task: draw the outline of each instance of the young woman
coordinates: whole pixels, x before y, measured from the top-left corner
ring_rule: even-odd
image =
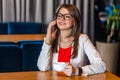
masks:
[[[44,43],[42,47],[42,51],[40,52],[40,56],[39,56],[37,65],[40,71],[46,71],[52,69],[52,70],[61,71],[64,73],[68,76],[77,75],[81,75],[85,76],[89,75],[94,74],[105,72],[106,68],[105,64],[102,60],[99,54],[88,37],[87,35],[81,33],[81,18],[80,13],[76,6],[69,4],[63,4],[57,9],[56,14],[54,20],[50,23],[49,24],[46,36],[44,40]],[[89,60],[89,65],[88,63]]]

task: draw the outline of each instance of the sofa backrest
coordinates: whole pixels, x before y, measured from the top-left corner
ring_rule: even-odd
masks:
[[[27,43],[22,43],[20,46],[21,50],[22,48],[23,53],[22,62],[23,60],[22,65],[22,71],[38,71],[39,70],[37,66],[37,62],[38,58],[39,57],[43,42],[29,42]]]
[[[7,45],[8,44],[4,45],[0,45],[0,72],[13,72],[22,71],[22,52],[21,48],[17,45],[11,45],[13,44]]]
[[[0,23],[0,34],[8,34],[8,27],[7,23]]]
[[[42,31],[42,25],[40,23],[26,22],[9,22],[8,25],[8,34],[40,34]]]

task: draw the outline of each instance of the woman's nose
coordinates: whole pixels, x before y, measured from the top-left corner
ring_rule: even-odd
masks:
[[[65,20],[65,16],[63,16],[62,15],[61,20]]]

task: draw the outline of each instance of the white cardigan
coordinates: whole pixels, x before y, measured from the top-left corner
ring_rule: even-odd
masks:
[[[70,59],[70,64],[71,64],[75,67],[81,67],[84,72],[87,73],[84,75],[89,75],[99,73],[105,72],[106,68],[106,66],[104,62],[102,60],[100,55],[90,40],[87,35],[83,34],[81,34],[79,38],[78,56],[76,58],[72,59]],[[51,46],[47,45],[44,41],[42,48],[41,53],[40,51],[40,56],[39,56],[37,65],[39,69],[39,70],[44,71],[45,71],[49,70],[51,66],[50,64],[50,60],[51,56],[49,52],[49,50]],[[54,63],[57,63],[58,55],[58,53],[54,53],[53,55],[52,64],[52,68],[54,71]],[[88,63],[87,60],[89,60],[90,64],[86,64]]]

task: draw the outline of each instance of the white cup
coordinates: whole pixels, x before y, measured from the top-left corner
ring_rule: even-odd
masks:
[[[67,63],[61,62],[57,62],[59,63],[53,63],[53,70],[60,71],[62,71],[64,68],[66,64]]]

